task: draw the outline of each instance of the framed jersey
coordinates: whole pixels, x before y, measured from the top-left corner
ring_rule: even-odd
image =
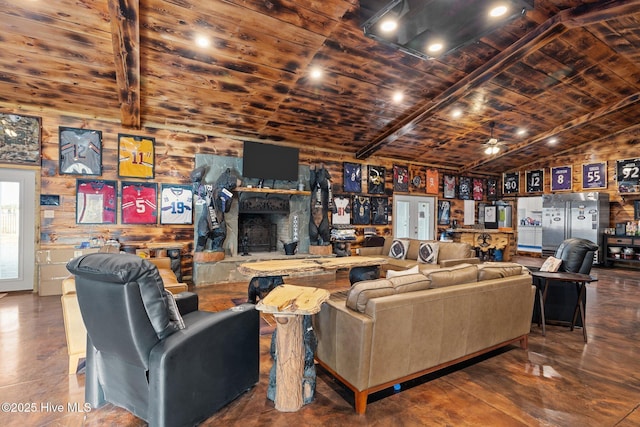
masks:
[[[59,127],[59,149],[60,155],[59,170],[59,174],[91,175],[102,175],[102,132],[97,130],[71,128],[69,127]]]
[[[135,182],[122,182],[121,199],[122,199],[121,208],[121,216],[123,224],[157,224],[157,183]]]
[[[76,182],[76,223],[81,224],[116,224],[116,202],[117,198],[115,181],[95,180],[90,180],[78,179]]]
[[[118,175],[122,177],[147,178],[154,178],[154,153],[155,139],[150,137],[136,136],[132,135],[118,134]]]
[[[193,191],[191,186],[186,185],[162,184],[161,194],[160,221],[161,224],[193,224]]]

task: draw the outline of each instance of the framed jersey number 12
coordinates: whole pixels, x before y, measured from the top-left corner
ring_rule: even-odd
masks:
[[[119,177],[149,178],[154,178],[154,153],[155,139],[150,137],[118,134],[118,173]]]

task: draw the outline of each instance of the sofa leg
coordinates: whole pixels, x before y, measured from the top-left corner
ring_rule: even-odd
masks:
[[[520,347],[525,350],[529,349],[528,348],[528,335],[524,335],[520,340]]]
[[[356,413],[361,415],[365,413],[366,410],[368,394],[367,391],[355,391],[355,407]]]

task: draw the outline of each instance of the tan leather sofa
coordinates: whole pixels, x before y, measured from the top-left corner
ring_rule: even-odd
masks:
[[[394,238],[389,236],[385,236],[384,246],[374,247],[365,247],[359,248],[359,255],[366,256],[376,256],[385,258],[386,262],[382,267],[382,271],[391,270],[402,270],[407,269],[419,264],[419,270],[448,267],[463,263],[477,264],[481,262],[475,255],[475,251],[472,246],[467,243],[455,242],[447,242],[431,240],[426,240],[406,239],[409,243],[405,259],[397,259],[389,256],[390,249]],[[433,264],[422,263],[418,263],[418,255],[421,242],[430,242],[438,245],[438,252],[437,263]]]
[[[516,263],[488,263],[479,265],[463,264],[454,267],[430,270],[423,273],[359,282],[346,291],[333,294],[313,318],[318,343],[316,357],[318,363],[355,393],[355,411],[362,415],[365,411],[369,394],[474,357],[503,346],[518,342],[525,350],[531,325],[535,291],[529,270]]]
[[[86,357],[86,330],[81,316],[76,294],[75,285],[75,280],[73,276],[69,276],[62,281],[62,295],[61,299],[69,361],[68,374],[72,375],[77,372],[79,360]],[[146,258],[151,262],[156,265],[161,276],[166,289],[173,294],[177,294],[188,290],[188,286],[184,283],[179,282],[175,274],[171,268],[171,260],[167,257],[160,257],[156,258]]]

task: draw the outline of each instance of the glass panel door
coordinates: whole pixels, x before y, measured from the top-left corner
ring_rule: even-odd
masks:
[[[393,202],[394,206],[393,211],[393,225],[395,238],[410,238],[424,240],[434,240],[435,226],[434,216],[435,202],[435,198],[431,197],[411,196],[399,195],[394,197]]]
[[[0,168],[0,291],[9,291],[33,289],[34,279],[34,244],[34,238],[35,228],[33,223],[35,202],[35,172],[28,170],[13,170]]]

